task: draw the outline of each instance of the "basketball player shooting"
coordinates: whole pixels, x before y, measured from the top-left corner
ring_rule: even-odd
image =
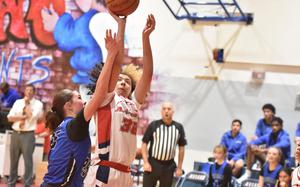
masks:
[[[126,22],[126,18],[121,18],[111,13],[118,24],[118,30],[117,37],[119,52],[115,60],[111,74],[108,93],[105,95],[106,99],[98,110],[95,115],[96,129],[96,142],[95,155],[92,159],[87,178],[85,180],[85,187],[97,185],[103,187],[117,187],[121,186],[126,187],[132,186],[132,180],[130,174],[130,165],[135,158],[136,148],[136,135],[138,119],[138,110],[145,99],[147,92],[149,91],[153,72],[153,60],[150,42],[150,35],[155,28],[155,19],[153,15],[148,15],[145,27],[142,34],[143,48],[143,72],[139,80],[134,77],[134,71],[126,71],[121,69],[124,58],[124,34]],[[98,65],[91,71],[91,80],[96,80],[101,71],[102,65]],[[95,87],[95,83],[89,86],[92,93]]]

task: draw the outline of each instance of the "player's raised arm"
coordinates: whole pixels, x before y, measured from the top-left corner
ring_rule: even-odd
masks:
[[[152,79],[153,71],[153,60],[151,47],[150,40],[150,35],[155,28],[155,20],[154,16],[151,14],[149,15],[148,16],[147,21],[142,35],[143,45],[143,73],[140,80],[138,81],[135,92],[135,96],[136,100],[140,103],[143,103],[146,95],[150,88],[150,84]]]

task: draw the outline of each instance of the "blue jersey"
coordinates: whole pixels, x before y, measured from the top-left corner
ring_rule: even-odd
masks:
[[[297,125],[297,127],[295,135],[296,137],[300,137],[300,121]]]
[[[276,165],[278,166],[274,169],[276,170],[270,171],[269,168],[269,164],[267,161],[266,163],[263,167],[261,174],[264,178],[264,187],[275,187],[275,185],[277,181],[279,174],[280,171],[282,167],[281,165]]]
[[[258,137],[260,137],[267,134],[271,132],[272,130],[271,124],[266,123],[264,119],[263,118],[261,119],[257,122],[255,133],[255,135]]]
[[[228,160],[232,160],[236,161],[240,159],[245,159],[246,152],[247,146],[247,141],[245,136],[241,133],[237,134],[234,138],[232,135],[231,131],[225,132],[222,138],[220,144],[224,145],[227,149],[228,153]]]
[[[289,135],[286,131],[282,130],[280,130],[277,135],[276,139],[274,139],[274,135],[272,132],[257,139],[250,142],[250,144],[259,145],[266,144],[267,149],[268,148],[272,146],[273,147],[275,147],[280,148],[283,154],[285,159],[290,160],[291,149],[291,145]]]
[[[2,93],[0,97],[1,99],[1,103],[2,103],[1,105],[8,108],[11,108],[16,100],[21,99],[21,98],[17,91],[13,89],[9,89],[7,93],[3,94]]]
[[[212,182],[212,186],[215,187],[220,187],[222,183],[224,176],[224,172],[226,165],[227,167],[227,163],[225,160],[219,168],[216,167],[216,164],[214,164],[211,166],[211,170],[212,180],[213,180]]]
[[[83,140],[79,141],[72,141],[69,136],[68,132],[68,127],[70,123],[75,121],[76,126],[80,117],[73,118],[68,117],[56,128],[51,141],[51,149],[49,155],[48,167],[48,171],[44,178],[44,183],[51,185],[58,186],[83,187],[83,181],[87,173],[90,162],[90,152],[89,152],[91,144],[89,136],[86,136]],[[79,116],[84,119],[83,116],[83,112],[81,112]],[[88,133],[88,127],[87,129],[87,135]],[[87,126],[87,124],[82,124]],[[44,186],[43,184],[40,186]],[[74,126],[71,127],[74,128]]]

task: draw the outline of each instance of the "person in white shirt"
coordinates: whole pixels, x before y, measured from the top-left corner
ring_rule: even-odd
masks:
[[[23,155],[25,165],[24,182],[24,187],[29,187],[32,185],[33,173],[33,155],[35,144],[35,137],[34,133],[37,124],[37,120],[42,116],[43,110],[43,103],[40,101],[34,98],[35,90],[34,85],[25,85],[24,98],[17,100],[13,105],[8,115],[8,121],[13,123],[12,127],[13,131],[11,138],[10,153],[10,174],[8,182],[8,187],[14,187],[17,181],[18,177],[18,165],[21,154]]]
[[[292,174],[292,187],[300,186],[300,166],[296,168],[295,168]],[[295,140],[296,146],[295,155],[295,159],[297,163],[300,163],[300,140],[298,139]]]

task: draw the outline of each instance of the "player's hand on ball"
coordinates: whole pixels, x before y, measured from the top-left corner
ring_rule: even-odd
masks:
[[[108,9],[109,14],[115,19],[119,26],[120,25],[125,25],[126,23],[126,18],[128,17],[124,16],[120,17],[115,14]]]

